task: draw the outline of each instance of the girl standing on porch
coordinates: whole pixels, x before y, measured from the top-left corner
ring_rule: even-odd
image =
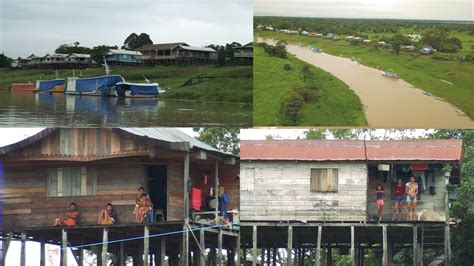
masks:
[[[395,202],[394,206],[393,213],[392,221],[396,222],[400,221],[403,204],[405,200],[405,187],[401,178],[397,178],[397,184],[395,188]]]
[[[384,205],[384,201],[386,196],[383,186],[380,184],[379,183],[376,187],[376,191],[372,193],[375,193],[376,195],[376,201],[378,212],[378,222],[381,222],[382,218],[382,214]]]

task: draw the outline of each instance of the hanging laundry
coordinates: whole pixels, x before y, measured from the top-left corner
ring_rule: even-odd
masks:
[[[204,184],[208,184],[208,176],[206,175],[204,175]]]
[[[426,164],[412,164],[411,166],[411,170],[414,171],[424,171],[428,169],[428,165]]]
[[[196,211],[200,211],[202,206],[201,189],[195,188],[197,187],[192,187],[191,198],[192,196],[192,209]]]
[[[403,172],[407,173],[408,172],[411,170],[411,165],[409,164],[402,164],[401,167]]]

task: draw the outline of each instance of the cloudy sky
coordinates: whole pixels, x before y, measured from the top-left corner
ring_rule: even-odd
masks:
[[[223,44],[234,41],[245,43],[252,40],[252,27],[253,5],[252,0],[201,0],[197,1],[189,0],[85,0],[0,0],[0,51],[11,57],[27,56],[33,53],[40,55],[53,52],[61,44],[71,44],[77,41],[82,45],[89,47],[102,44],[121,46],[128,35],[133,32],[138,34],[144,32],[149,34],[154,43],[183,41],[194,46],[201,46],[213,43],[218,44]]]
[[[474,0],[254,0],[254,14],[257,16],[283,16],[306,17],[324,17],[347,18],[380,18],[403,19],[414,19],[455,20],[472,21],[474,15]]]

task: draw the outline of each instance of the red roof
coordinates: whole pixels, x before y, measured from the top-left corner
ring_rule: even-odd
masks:
[[[373,140],[369,141],[357,140],[299,140],[241,141],[241,152],[240,156],[242,160],[300,160],[323,161],[361,160],[384,161],[460,161],[462,154],[462,140],[448,139],[450,140]]]

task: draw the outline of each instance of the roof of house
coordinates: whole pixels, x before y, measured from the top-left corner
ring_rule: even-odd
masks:
[[[141,55],[143,54],[139,51],[133,51],[121,49],[109,49],[103,54],[106,55],[120,54],[123,55]]]
[[[151,44],[145,45],[135,50],[138,50],[136,51],[160,50],[164,50],[173,49],[179,46],[189,46],[189,45],[183,42],[178,42],[176,43],[167,43],[155,44]]]
[[[457,161],[461,160],[462,152],[462,140],[372,140],[368,141],[358,140],[301,140],[241,141],[241,160],[297,160],[320,161],[343,161],[347,160],[354,161],[366,160],[377,161]]]
[[[213,48],[207,47],[199,47],[189,46],[179,45],[179,47],[185,50],[194,51],[211,52],[216,52]]]
[[[43,57],[56,57],[63,58],[68,56],[68,54],[60,54],[57,53],[53,54],[48,54]]]
[[[234,49],[238,49],[246,47],[253,47],[253,42],[250,42],[244,45],[233,47],[231,48]]]
[[[221,151],[188,135],[179,129],[171,128],[120,128],[116,129],[111,129],[121,132],[132,135],[139,138],[143,138],[179,144],[189,144],[189,149],[199,149],[221,154],[221,155],[232,156],[232,155]],[[32,144],[59,129],[51,128],[46,128],[38,133],[23,140],[6,146],[0,147],[0,155],[5,154]]]
[[[85,54],[73,53],[71,54],[70,54],[66,57],[78,57],[87,58],[91,58],[91,55],[89,54]]]

